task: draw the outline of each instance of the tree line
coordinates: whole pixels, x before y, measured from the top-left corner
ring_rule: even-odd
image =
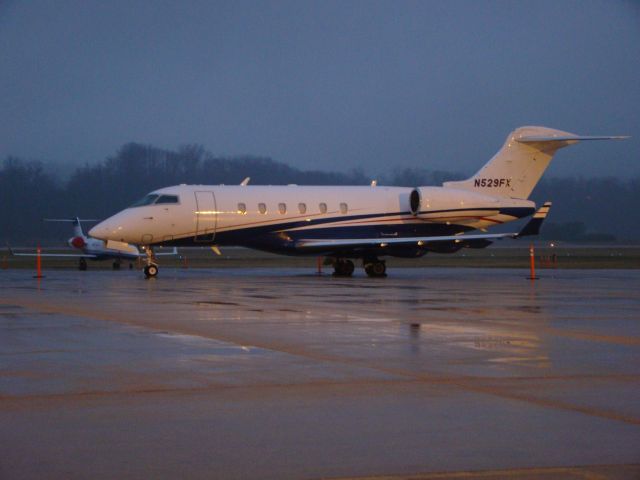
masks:
[[[61,179],[45,170],[43,163],[8,156],[3,162],[0,171],[0,240],[16,245],[58,244],[69,236],[71,228],[54,224],[43,224],[42,218],[106,218],[154,189],[181,183],[194,184],[237,184],[249,175],[253,184],[277,185],[282,184],[317,185],[368,185],[372,178],[359,169],[344,173],[301,170],[269,158],[252,156],[232,157],[215,156],[198,145],[186,145],[174,151],[136,143],[130,143],[121,147],[115,155],[95,164],[78,167],[66,178]],[[552,199],[554,203],[549,220],[542,233],[550,239],[581,241],[632,240],[640,238],[640,225],[631,218],[629,209],[640,203],[640,177],[625,179],[607,178],[543,178],[531,196],[538,203]],[[433,171],[417,168],[398,169],[377,179],[380,185],[416,186],[421,185],[441,185],[444,181],[461,179],[469,176],[456,172]]]

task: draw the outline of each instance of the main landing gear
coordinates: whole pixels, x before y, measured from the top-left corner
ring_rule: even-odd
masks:
[[[353,274],[355,267],[354,263],[352,261],[347,259],[337,258],[334,263],[334,271],[333,275],[337,277],[349,277]]]
[[[363,259],[363,265],[366,273],[369,277],[376,278],[386,277],[386,263],[374,257],[372,258],[367,258]],[[336,258],[333,263],[334,269],[333,275],[336,277],[351,277],[355,268],[354,263],[350,260],[342,258]]]
[[[155,262],[155,258],[154,257],[152,248],[149,246],[144,246],[142,247],[146,254],[146,264],[143,270],[144,274],[147,279],[157,276],[158,272],[158,266]]]
[[[87,262],[85,258],[81,257],[79,260],[79,262],[78,269],[81,271],[86,271],[87,269]]]
[[[379,278],[386,277],[386,263],[383,261],[376,258],[365,258],[363,261],[365,271],[369,277],[374,278]]]

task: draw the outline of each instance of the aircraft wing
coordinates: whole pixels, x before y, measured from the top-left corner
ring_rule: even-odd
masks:
[[[513,238],[517,237],[518,233],[501,233],[497,234],[454,235],[446,236],[416,237],[384,238],[339,239],[302,239],[297,241],[296,246],[301,249],[308,248],[330,248],[334,247],[338,248],[345,247],[357,248],[368,247],[384,247],[389,245],[400,246],[424,246],[430,243],[445,242],[460,242],[476,240],[492,240],[504,238]]]
[[[96,255],[90,254],[61,254],[43,253],[39,254],[42,257],[62,257],[85,258],[96,258]],[[33,253],[32,252],[18,253],[13,250],[11,246],[7,242],[7,248],[11,256],[27,256],[34,257],[39,256],[37,252]]]
[[[177,249],[177,247],[173,247],[173,248],[171,251],[167,252],[155,252],[154,250],[154,256],[163,256],[176,255],[178,254]],[[141,254],[141,256],[146,256],[145,254]]]
[[[62,254],[40,253],[41,254],[35,253],[17,253],[10,249],[9,249],[11,256],[25,256],[34,257],[38,256],[45,257],[62,257],[85,258],[96,258],[96,255],[88,254]]]
[[[514,233],[479,234],[463,234],[443,236],[408,237],[390,238],[334,239],[302,239],[297,241],[296,246],[301,249],[310,248],[348,248],[385,247],[390,245],[397,246],[415,246],[420,247],[425,246],[431,243],[450,242],[461,243],[482,240],[497,240],[505,238],[516,238],[533,235],[537,235],[544,220],[547,216],[552,202],[546,202],[541,208],[537,210],[529,222],[524,226],[520,232]]]
[[[129,257],[134,257],[146,258],[146,252],[140,252],[136,246],[128,243],[120,242],[109,240],[105,245],[107,250],[105,253],[109,255],[116,256],[119,254]],[[153,254],[154,257],[160,256],[177,255],[177,248],[174,246],[172,250],[167,252],[163,251],[158,252],[154,251]]]

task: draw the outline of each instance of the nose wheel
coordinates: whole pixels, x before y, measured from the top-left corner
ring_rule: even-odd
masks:
[[[142,247],[146,254],[146,264],[143,270],[146,279],[152,278],[157,276],[159,269],[157,263],[155,263],[155,259],[152,248],[149,246],[144,246]]]
[[[158,266],[154,264],[149,264],[151,265],[146,265],[143,270],[144,273],[146,278],[151,278],[157,276],[158,272]]]

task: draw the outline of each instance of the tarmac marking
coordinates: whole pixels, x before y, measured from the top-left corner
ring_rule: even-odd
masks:
[[[516,469],[471,471],[426,473],[403,475],[370,476],[360,477],[332,477],[332,480],[448,480],[452,479],[491,480],[498,480],[507,478],[520,479],[570,479],[581,480],[634,479],[640,477],[640,465],[634,464],[627,465],[605,465],[561,467],[540,467]]]
[[[548,333],[553,335],[591,341],[611,343],[621,345],[640,346],[640,338],[636,337],[624,337],[599,334],[588,332],[584,332],[573,330],[565,330],[548,327],[544,327],[540,330],[544,333]]]
[[[314,352],[284,344],[250,341],[229,335],[205,333],[195,328],[190,328],[172,323],[171,331],[208,338],[241,346],[249,343],[256,347],[311,359],[371,369],[376,371],[403,378],[407,381],[417,381],[423,383],[434,383],[451,385],[467,391],[530,403],[542,407],[560,409],[635,425],[640,425],[640,418],[554,400],[512,392],[499,387],[478,385],[479,381],[496,382],[496,378],[465,376],[444,376],[437,374],[417,373],[375,364],[370,364],[354,359]],[[63,306],[49,301],[45,303],[31,299],[22,301],[13,297],[12,305],[18,304],[24,307],[46,313],[64,314],[120,323],[157,330],[167,331],[167,324],[153,323],[139,319],[133,320],[123,316],[90,310],[67,304]],[[148,392],[173,391],[174,389],[153,389]],[[0,399],[17,398],[2,396]],[[181,388],[174,391],[186,391]],[[517,377],[521,380],[527,377]],[[608,379],[609,375],[601,378]]]

